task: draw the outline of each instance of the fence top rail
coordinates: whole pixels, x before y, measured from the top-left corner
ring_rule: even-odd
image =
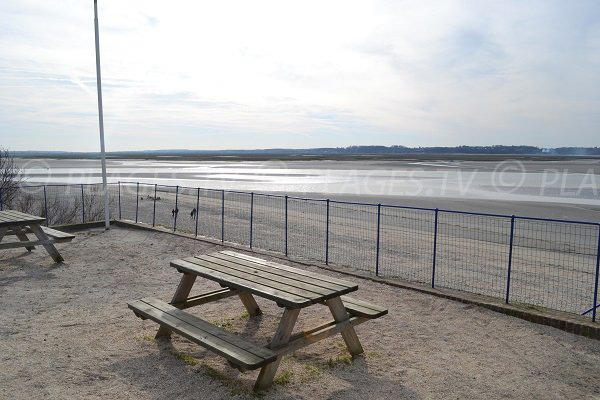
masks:
[[[322,202],[327,202],[327,199],[322,199],[308,198],[292,196],[288,196],[288,199],[293,200],[309,201]]]
[[[379,205],[376,203],[368,203],[356,202],[337,200],[330,200],[330,203],[342,204],[355,205],[359,205],[372,206],[376,207]]]
[[[500,218],[507,218],[509,219],[517,216],[511,215],[501,214],[489,213],[471,212],[454,210],[440,209],[438,209],[439,212],[448,213],[459,214],[477,216],[495,217]]]
[[[425,211],[449,213],[467,215],[492,217],[501,218],[511,218],[524,220],[578,224],[582,225],[597,226],[600,230],[600,222],[534,217],[515,215],[488,213],[473,212],[443,209],[408,206],[360,202],[355,202],[339,200],[297,197],[284,195],[231,190],[173,185],[165,185],[126,181],[107,183],[107,185],[118,185],[122,184],[129,185],[144,185],[168,188],[175,188],[199,190],[216,192],[244,194],[259,196],[281,198],[285,198],[297,200],[321,202],[327,202],[339,204],[358,205],[376,207],[395,208]],[[82,183],[78,184],[51,184],[19,185],[23,188],[27,187],[31,188],[52,186],[57,187],[102,185],[102,183]]]
[[[391,205],[380,204],[382,208],[396,208],[414,210],[425,211],[429,211],[434,212],[439,209],[422,207],[411,206]]]
[[[583,221],[577,220],[559,219],[541,218],[535,217],[519,216],[515,216],[515,219],[529,220],[534,221],[555,222],[560,223],[569,223],[587,225],[596,226],[600,228],[600,222]]]

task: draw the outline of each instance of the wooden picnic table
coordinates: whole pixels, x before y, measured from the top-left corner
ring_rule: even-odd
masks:
[[[54,245],[54,243],[67,242],[72,240],[75,236],[41,225],[45,222],[45,218],[39,217],[13,210],[4,210],[0,212],[0,250],[12,248],[25,247],[28,251],[32,251],[37,245],[42,245],[56,263],[65,261]],[[2,241],[7,237],[12,235],[16,236],[20,240],[16,241]],[[30,240],[26,235],[33,233],[38,240]]]
[[[387,309],[367,302],[344,296],[359,289],[354,283],[311,272],[231,251],[221,251],[215,253],[190,257],[172,261],[170,265],[183,274],[170,304],[154,298],[144,298],[127,304],[138,317],[152,320],[161,324],[156,337],[168,337],[173,331],[201,345],[226,358],[232,365],[241,370],[261,369],[254,390],[261,390],[271,386],[282,356],[333,335],[340,333],[351,355],[363,353],[363,348],[353,327],[368,320],[387,314]],[[277,329],[268,346],[256,345],[230,332],[225,331],[201,319],[181,310],[219,300],[231,296],[238,296],[251,317],[262,313],[254,298],[255,295],[275,302],[284,309]],[[303,332],[292,334],[300,310],[313,305],[326,305],[333,317],[331,321]],[[219,283],[222,289],[195,296],[188,297],[198,276]]]

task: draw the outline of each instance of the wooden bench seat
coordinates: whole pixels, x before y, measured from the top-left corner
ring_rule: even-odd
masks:
[[[128,307],[133,310],[136,315],[144,319],[150,319],[200,345],[222,356],[242,370],[251,370],[256,369],[276,360],[277,354],[269,349],[253,344],[232,333],[223,330],[195,316],[189,314],[167,303],[154,298],[145,298],[128,303]]]
[[[350,315],[355,316],[371,319],[378,318],[388,313],[388,310],[380,306],[361,300],[357,299],[347,296],[341,296],[344,306],[346,310]]]
[[[55,242],[60,243],[65,242],[69,242],[75,238],[75,235],[67,233],[57,230],[43,226],[41,226],[42,229],[46,235],[54,239]]]

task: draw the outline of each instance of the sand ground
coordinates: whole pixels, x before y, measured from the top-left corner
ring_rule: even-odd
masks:
[[[178,257],[220,250],[221,246],[161,233],[114,228],[109,231],[91,229],[79,232],[73,243],[58,245],[67,262],[57,265],[40,249],[30,253],[17,249],[0,252],[0,361],[0,398],[13,399],[64,398],[157,399],[187,399],[252,398],[251,388],[258,371],[242,374],[229,367],[223,359],[178,336],[169,341],[154,341],[156,323],[137,319],[126,305],[127,301],[150,295],[169,300],[181,275],[169,266],[169,261]],[[366,353],[350,361],[340,337],[329,338],[286,357],[280,367],[276,385],[261,396],[267,399],[392,399],[403,398],[444,399],[517,398],[521,399],[600,398],[600,342],[510,317],[484,309],[426,295],[290,262],[298,267],[355,281],[360,286],[356,296],[389,307],[389,315],[356,327]],[[281,310],[271,302],[257,299],[265,314],[259,318],[248,319],[240,302],[235,297],[187,310],[259,344],[265,343],[275,329]],[[301,313],[298,328],[313,326],[328,316],[325,308],[315,306]],[[215,286],[201,279],[195,286],[195,292]]]

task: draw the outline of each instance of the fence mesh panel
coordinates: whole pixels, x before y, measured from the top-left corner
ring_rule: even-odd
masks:
[[[154,226],[164,228],[169,230],[173,230],[174,224],[174,213],[176,197],[176,187],[156,185],[156,193],[155,200],[152,199]]]
[[[177,207],[176,232],[183,233],[189,235],[196,235],[196,218],[197,212],[192,212],[197,208],[198,190],[194,188],[184,187],[179,187],[177,198]]]
[[[136,205],[137,185],[128,183],[120,183],[120,196],[119,207],[121,219],[135,221],[136,213]]]
[[[92,222],[103,221],[105,217],[104,210],[104,201],[102,184],[88,184],[83,186],[83,201],[85,216],[84,222]],[[118,188],[116,184],[108,184],[107,189],[109,197],[109,218],[113,220],[118,218],[118,210],[117,206],[118,200]]]
[[[3,209],[11,209],[37,216],[45,217],[44,188],[43,186],[28,186],[19,188],[11,199],[4,199]]]
[[[199,207],[197,216],[198,220],[198,235],[199,235],[219,240],[221,240],[222,226],[222,191],[218,190],[208,190],[200,189],[200,196]]]
[[[82,222],[81,186],[77,185],[52,185],[46,187],[46,192],[47,208],[48,212],[47,217],[49,225],[76,224]]]
[[[380,222],[379,276],[395,277],[423,283],[431,283],[435,211],[408,209],[381,206]]]
[[[505,292],[508,266],[510,231],[510,218],[481,215],[445,212],[439,211],[436,265],[435,285],[499,298],[503,298]]]
[[[355,269],[372,273],[375,271],[376,255],[377,213],[377,206],[337,202],[331,201],[330,206],[329,241],[329,263],[342,266],[350,266]]]
[[[253,247],[261,249],[283,253],[285,252],[285,198],[280,196],[258,195],[254,194],[253,221]]]
[[[236,243],[249,246],[250,240],[250,218],[251,194],[247,193],[229,192],[224,192],[224,240],[230,242]]]
[[[326,210],[327,206],[325,201],[288,198],[288,255],[292,257],[315,260],[325,262],[326,228]]]
[[[514,241],[510,293],[510,301],[525,303],[579,314],[592,307],[595,276],[598,230],[598,226],[559,222],[516,219]]]
[[[133,220],[136,220],[141,223],[152,224],[154,211],[154,185],[150,184],[144,184],[140,183],[136,190],[135,206],[137,207],[133,214]]]

